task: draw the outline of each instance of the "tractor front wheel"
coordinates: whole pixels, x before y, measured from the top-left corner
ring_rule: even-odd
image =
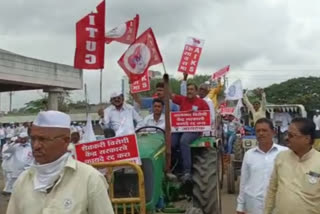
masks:
[[[221,214],[221,201],[219,184],[219,180],[218,175],[219,177],[218,156],[216,148],[199,148],[194,155],[193,166],[193,173],[192,177],[193,181],[193,202],[195,207],[202,209],[203,214]]]

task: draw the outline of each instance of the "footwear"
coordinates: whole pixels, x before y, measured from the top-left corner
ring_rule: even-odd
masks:
[[[190,173],[185,173],[181,178],[180,176],[180,180],[184,183],[192,181],[192,177]]]
[[[1,194],[5,196],[10,196],[12,194],[10,192],[2,191]]]

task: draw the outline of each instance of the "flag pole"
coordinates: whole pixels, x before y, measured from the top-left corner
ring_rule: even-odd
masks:
[[[163,67],[165,74],[167,74],[166,69],[164,62],[162,62]]]
[[[100,69],[100,104],[102,104],[102,73],[103,69]]]

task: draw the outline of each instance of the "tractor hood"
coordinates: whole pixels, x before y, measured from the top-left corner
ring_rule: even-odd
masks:
[[[140,156],[141,159],[148,158],[155,158],[165,150],[165,138],[163,134],[160,134],[157,133],[153,134],[149,134],[137,135],[137,138]]]

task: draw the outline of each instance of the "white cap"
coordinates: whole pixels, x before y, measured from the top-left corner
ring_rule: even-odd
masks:
[[[25,132],[23,132],[19,134],[19,138],[24,138],[28,137],[28,134]]]
[[[12,137],[10,140],[10,141],[14,142],[19,138],[15,137]]]
[[[123,94],[121,90],[117,91],[115,91],[111,93],[110,97],[111,99],[115,97],[121,96]]]
[[[73,126],[71,128],[71,133],[73,133],[78,132],[77,128]]]
[[[66,128],[70,129],[70,126],[71,120],[70,116],[64,113],[57,111],[44,111],[39,113],[33,123],[33,125],[41,127],[58,128]]]

